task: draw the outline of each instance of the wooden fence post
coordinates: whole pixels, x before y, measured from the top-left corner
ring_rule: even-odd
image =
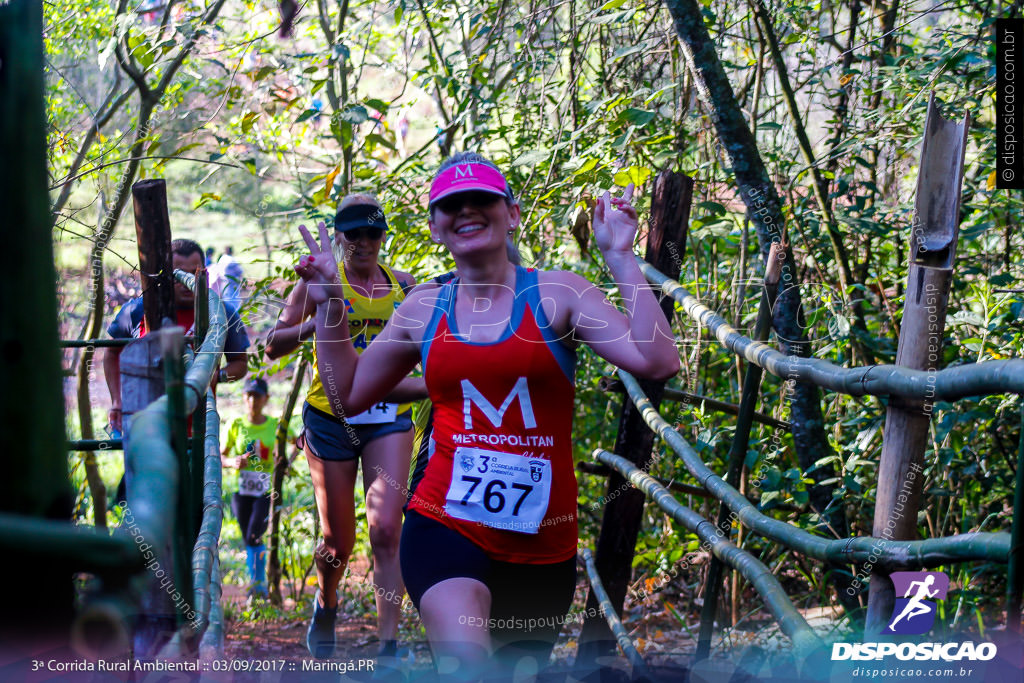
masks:
[[[947,305],[958,236],[960,198],[969,114],[958,124],[942,119],[933,93],[929,101],[916,195],[906,296],[895,365],[918,370],[936,370],[941,359]],[[923,483],[923,460],[932,408],[931,400],[918,401],[891,397],[888,405],[879,468],[872,536],[888,540],[914,540],[917,535],[917,519]],[[887,572],[872,569],[864,637],[875,637],[886,628],[894,603],[894,589]]]
[[[163,179],[150,179],[137,182],[132,186],[145,324],[147,335],[130,343],[121,354],[121,372],[124,448],[127,453],[131,437],[131,417],[165,393],[165,376],[161,350],[161,335],[157,334],[166,319],[176,320],[171,248],[171,235],[166,197],[166,185]],[[177,615],[173,600],[159,585],[159,580],[151,573],[134,635],[134,650],[137,657],[154,657],[177,629]],[[177,568],[172,565],[173,547],[158,548],[164,570],[173,583]],[[135,498],[132,490],[133,472],[128,469],[126,457],[126,496],[130,507]],[[179,482],[179,495],[190,483],[182,477]],[[179,501],[169,501],[178,509]]]
[[[632,562],[646,499],[643,493],[633,487],[620,474],[613,472],[609,477],[604,514],[596,551],[596,567],[613,606],[621,616],[627,590],[632,574]],[[671,278],[677,278],[681,269],[686,240],[693,185],[693,179],[681,173],[664,171],[659,174],[654,184],[646,260]],[[654,436],[628,396],[624,395],[614,452],[626,458],[645,472],[649,467]],[[603,616],[588,616],[581,631],[576,665],[586,668],[599,664],[599,658],[615,656],[616,642]],[[665,382],[642,381],[641,385],[656,410],[659,406]],[[592,590],[587,599],[587,614],[599,614],[599,604]],[[664,297],[661,306],[670,322],[673,318],[674,302],[670,297]]]
[[[165,319],[176,320],[170,241],[171,236],[166,198],[166,185],[163,179],[149,179],[134,184],[132,188],[144,313],[144,321],[147,332],[152,333],[160,329]],[[129,343],[120,355],[124,451],[127,453],[130,436],[130,417],[164,394],[164,379],[158,341],[144,338]],[[133,473],[126,468],[125,481],[130,501],[130,487]]]
[[[132,188],[137,237],[140,261],[139,266],[144,302],[145,319],[148,331],[159,330],[165,317],[175,321],[174,282],[172,269],[171,236],[166,195],[166,182],[162,179],[150,179],[136,182]]]

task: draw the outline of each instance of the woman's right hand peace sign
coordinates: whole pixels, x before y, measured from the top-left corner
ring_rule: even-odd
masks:
[[[324,223],[320,222],[318,226],[320,242],[319,245],[304,225],[299,225],[299,230],[310,251],[309,255],[301,257],[295,268],[296,273],[306,282],[308,294],[315,304],[319,305],[333,299],[343,299],[343,290],[340,281],[338,267],[332,251],[330,236]]]

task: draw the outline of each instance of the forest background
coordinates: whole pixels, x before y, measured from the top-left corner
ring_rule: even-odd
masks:
[[[525,2],[310,0],[299,5],[291,37],[279,38],[280,8],[264,2],[165,0],[48,0],[45,4],[50,170],[62,337],[99,338],[119,305],[139,290],[129,188],[139,178],[166,177],[173,234],[221,250],[230,244],[245,267],[248,299],[242,311],[254,340],[249,370],[272,378],[272,411],[278,411],[295,377],[296,355],[269,366],[262,359],[262,341],[294,279],[299,224],[331,219],[339,197],[357,191],[377,194],[389,215],[386,261],[425,280],[453,265],[428,236],[424,196],[439,161],[453,151],[480,150],[502,166],[523,204],[519,250],[529,266],[575,269],[616,294],[600,256],[589,246],[588,201],[604,190],[636,182],[642,217],[658,170],[683,171],[697,181],[680,281],[711,308],[748,331],[756,313],[766,243],[748,219],[730,157],[713,122],[723,103],[703,97],[672,18],[687,9],[701,16],[732,88],[727,98],[741,111],[777,193],[804,311],[796,335],[774,340],[785,348],[845,365],[893,362],[900,322],[920,146],[930,90],[945,104],[948,118],[971,116],[961,207],[960,242],[941,367],[1020,355],[1024,303],[1020,192],[995,190],[993,21],[1010,11],[989,0],[676,0],[672,2],[553,0]],[[885,401],[787,390],[779,379],[765,378],[759,410],[801,426],[801,439],[756,425],[745,468],[766,475],[753,497],[768,514],[826,535],[870,534]],[[934,407],[919,533],[923,537],[1009,529],[1020,411],[1018,398],[998,396]],[[634,631],[654,605],[680,630],[692,629],[700,610],[707,552],[651,505],[637,545],[635,584],[626,608]],[[844,598],[849,572],[819,566],[750,535],[741,542],[776,571],[799,608],[840,606],[854,624],[866,596]],[[1002,621],[1005,567],[975,563],[944,568],[954,583],[939,615],[940,629],[982,631]],[[738,362],[678,312],[674,321],[684,368],[670,386],[736,403],[742,374]],[[307,594],[316,525],[311,490],[300,458],[286,484],[282,520],[283,592],[293,601]],[[613,369],[583,350],[578,375],[574,453],[578,461],[613,443],[620,398],[597,391],[597,380]],[[106,386],[88,351],[66,351],[69,433],[91,438],[106,420]],[[80,523],[116,524],[102,500],[120,476],[120,455],[70,454]],[[733,419],[692,403],[663,411],[708,463],[723,473]],[[723,620],[740,628],[769,619],[752,588],[727,582]],[[581,546],[594,547],[606,480],[580,475]],[[695,485],[681,463],[659,442],[651,475]],[[224,560],[229,582],[242,577],[235,525],[225,524]],[[238,385],[221,392],[221,416],[242,414]],[[686,504],[710,517],[718,504],[690,495]],[[372,595],[363,594],[352,609],[370,610]],[[363,527],[356,554],[367,552]]]

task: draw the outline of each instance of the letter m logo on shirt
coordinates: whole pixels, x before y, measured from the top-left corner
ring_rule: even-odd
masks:
[[[518,397],[525,428],[530,429],[537,427],[526,377],[520,377],[499,408],[495,408],[469,380],[463,379],[461,383],[464,397],[464,429],[472,430],[471,404],[475,404],[494,427],[500,427],[503,421],[503,417],[514,399]]]

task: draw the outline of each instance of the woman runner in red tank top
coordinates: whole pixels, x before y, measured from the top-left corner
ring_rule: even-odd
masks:
[[[476,543],[489,557],[506,562],[544,564],[575,558],[577,541],[576,506],[577,493],[572,460],[571,425],[573,411],[575,354],[552,335],[540,302],[536,270],[518,267],[510,321],[499,339],[489,343],[474,343],[463,340],[454,311],[458,278],[437,290],[438,301],[422,342],[424,377],[435,407],[433,441],[434,451],[424,477],[408,508],[451,527]]]
[[[592,284],[572,272],[519,269],[509,262],[504,243],[519,224],[520,210],[503,175],[489,160],[465,152],[444,162],[429,191],[431,239],[448,247],[460,277],[442,286],[416,288],[402,303],[383,332],[358,357],[348,340],[341,288],[325,228],[320,227],[321,248],[303,226],[299,229],[311,251],[296,267],[314,301],[319,370],[335,414],[357,413],[381,398],[422,360],[427,388],[435,407],[434,452],[408,509],[401,545],[403,579],[424,623],[436,661],[445,656],[458,658],[457,679],[476,680],[487,675],[491,653],[509,667],[528,654],[543,668],[571,601],[575,582],[576,484],[572,466],[571,431],[575,345],[583,341],[605,360],[642,378],[665,379],[678,372],[679,360],[669,326],[632,253],[637,221],[629,186],[621,199],[604,194],[594,211],[594,237],[623,297],[625,312],[620,311]]]

